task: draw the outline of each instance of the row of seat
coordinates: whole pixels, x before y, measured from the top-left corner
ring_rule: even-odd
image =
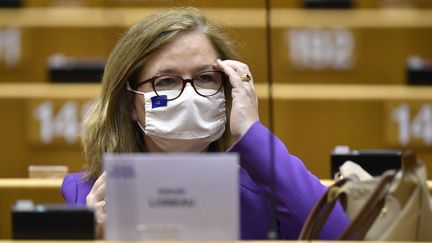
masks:
[[[413,147],[419,150],[419,157],[432,164],[432,154],[430,150],[430,107],[432,96],[431,88],[421,87],[407,87],[406,82],[406,61],[411,55],[432,56],[431,40],[432,10],[408,9],[371,9],[315,11],[277,7],[272,10],[272,68],[274,88],[274,110],[269,110],[266,85],[268,81],[267,64],[265,9],[245,7],[239,8],[205,8],[205,12],[232,30],[242,47],[239,51],[253,72],[259,95],[261,120],[281,138],[291,152],[302,158],[310,170],[321,178],[329,178],[329,154],[335,145],[346,144],[356,149],[367,148],[402,148]],[[2,155],[0,177],[27,177],[27,165],[58,164],[68,165],[71,171],[83,170],[84,159],[79,143],[81,115],[98,92],[98,84],[77,85],[50,84],[47,68],[48,58],[58,53],[75,58],[106,58],[119,36],[127,27],[140,18],[154,12],[156,8],[34,8],[0,10],[0,37],[9,41],[1,41],[0,62],[0,108],[6,115],[0,121],[0,131],[6,139],[0,140]],[[75,119],[70,119],[62,114],[73,114]]]
[[[273,81],[279,83],[326,83],[387,84],[407,84],[409,79],[408,75],[409,59],[432,59],[432,49],[430,45],[432,38],[432,10],[379,10],[375,9],[357,10],[341,10],[311,11],[276,8],[272,11],[272,46]],[[152,8],[30,8],[24,9],[0,10],[0,82],[47,82],[52,79],[49,72],[50,62],[56,57],[61,56],[72,59],[92,59],[105,60],[122,32],[134,22],[156,10]],[[234,32],[233,36],[239,43],[239,51],[244,61],[251,66],[256,82],[267,82],[267,63],[265,9],[236,8],[224,9],[209,8],[204,11]]]
[[[413,147],[428,166],[430,176],[432,173],[432,137],[430,131],[432,124],[432,87],[409,87],[397,85],[328,85],[274,84],[272,93],[273,107],[270,111],[268,86],[264,84],[256,84],[259,101],[260,120],[275,133],[286,145],[290,152],[300,157],[309,169],[320,178],[330,178],[330,151],[337,145],[348,145],[354,149],[390,148],[401,149]],[[0,148],[2,152],[2,160],[0,164],[0,177],[27,177],[27,166],[32,165],[68,165],[71,172],[83,170],[84,160],[80,144],[80,139],[82,115],[99,91],[101,86],[94,84],[40,84],[0,84],[0,110],[5,114],[0,121],[0,126],[4,139],[0,140]]]
[[[246,7],[253,8],[257,8],[265,6],[266,0],[235,0],[237,1],[226,0],[152,0],[139,1],[135,0],[85,0],[75,1],[51,0],[41,0],[37,1],[27,0],[16,1],[21,3],[21,7],[41,7],[64,6],[104,7],[166,7],[190,5],[201,7],[220,7],[241,8]],[[432,2],[425,0],[363,0],[361,1],[351,0],[341,1],[329,0],[330,5],[335,6],[334,2],[342,3],[338,6],[349,6],[355,8],[371,8],[394,7],[428,8],[432,8]],[[325,6],[324,0],[270,0],[269,1],[273,7],[298,8],[304,8],[308,6],[317,6],[320,1],[319,6]]]

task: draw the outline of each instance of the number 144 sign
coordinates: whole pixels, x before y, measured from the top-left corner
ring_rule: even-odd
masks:
[[[86,113],[91,105],[91,101],[87,100],[46,99],[35,99],[28,102],[28,113],[29,119],[27,119],[28,123],[28,137],[31,144],[47,146],[52,145],[78,145],[80,140],[80,136],[82,132],[82,121]]]
[[[386,121],[386,136],[387,142],[391,145],[396,145],[406,147],[432,147],[432,102],[390,102],[386,104],[386,112],[387,116]]]

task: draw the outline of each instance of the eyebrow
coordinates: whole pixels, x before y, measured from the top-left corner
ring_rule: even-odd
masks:
[[[211,64],[205,64],[207,65],[202,65],[197,71],[199,72],[211,69],[213,69],[213,65]]]
[[[178,72],[178,70],[174,68],[165,68],[158,70],[153,76],[164,74],[172,74]]]
[[[165,68],[158,70],[153,76],[161,75],[166,74],[177,74],[179,73],[179,69],[175,68]],[[200,72],[207,70],[213,70],[213,65],[211,64],[206,64],[194,69],[194,74]]]

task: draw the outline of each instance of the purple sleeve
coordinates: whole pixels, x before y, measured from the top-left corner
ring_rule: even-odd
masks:
[[[294,239],[298,238],[302,227],[309,213],[320,197],[326,190],[325,186],[321,184],[319,180],[307,170],[301,160],[294,156],[289,154],[284,144],[259,122],[255,122],[241,139],[228,150],[230,152],[239,152],[241,159],[241,167],[248,171],[253,180],[265,191],[269,198],[275,193],[275,203],[276,215],[279,225],[279,229],[280,237],[284,239]],[[349,222],[348,217],[338,204],[321,232],[320,239],[337,239]],[[272,190],[272,171],[270,151],[270,139],[273,139],[274,149],[275,186],[275,190]]]
[[[73,173],[65,176],[62,183],[61,188],[61,192],[67,204],[71,205],[80,206],[84,206],[86,203],[86,197],[90,191],[93,185],[93,183],[89,181],[83,180],[84,173]]]

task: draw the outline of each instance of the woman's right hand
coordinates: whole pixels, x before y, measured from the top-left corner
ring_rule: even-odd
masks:
[[[230,122],[231,133],[235,141],[239,140],[253,124],[257,121],[259,121],[258,104],[258,100],[254,85],[252,74],[247,64],[234,60],[225,60],[223,61],[218,59],[215,66],[218,70],[222,70],[229,78],[230,83],[232,87],[232,104]],[[247,75],[250,79],[247,81],[242,81],[242,76]]]
[[[99,239],[103,239],[104,229],[104,224],[106,215],[105,210],[105,189],[106,173],[104,172],[96,181],[93,186],[86,198],[86,206],[94,208],[95,213],[96,227],[96,238]]]

